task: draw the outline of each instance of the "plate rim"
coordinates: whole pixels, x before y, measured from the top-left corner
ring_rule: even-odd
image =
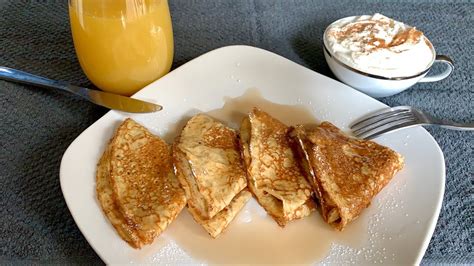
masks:
[[[444,154],[436,139],[424,128],[420,126],[429,140],[435,144],[437,154],[440,158],[441,164],[440,166],[442,171],[440,189],[438,192],[438,201],[435,206],[435,211],[433,214],[428,227],[428,232],[425,236],[421,245],[419,246],[416,259],[415,258],[414,264],[418,265],[424,256],[435,230],[439,217],[444,199],[446,176],[446,164]],[[64,187],[64,180],[66,175],[64,167],[64,163],[68,157],[75,143],[93,127],[97,124],[118,112],[114,110],[110,110],[102,116],[80,133],[69,145],[63,154],[60,165],[59,175],[61,191],[69,211],[76,225],[87,242],[106,265],[111,263],[109,262],[91,241],[90,237],[85,233],[86,229],[78,222],[77,214],[74,213],[71,208],[71,204],[66,195]],[[369,96],[337,80],[317,72],[312,69],[302,65],[274,52],[266,50],[261,48],[248,45],[229,45],[227,46],[223,46],[204,53],[190,60],[169,72],[166,76],[179,70],[183,67],[193,62],[202,57],[206,57],[221,50],[236,49],[240,49],[242,48],[267,53],[280,58],[286,61],[286,63],[290,63],[332,80],[343,84],[349,88],[360,94],[364,97],[368,97],[382,105],[387,106],[387,105],[375,98]],[[133,98],[139,98],[147,88],[160,81],[159,79],[152,82],[131,96]]]

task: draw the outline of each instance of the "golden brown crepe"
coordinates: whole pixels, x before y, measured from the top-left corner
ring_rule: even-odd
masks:
[[[220,233],[224,231],[229,224],[245,205],[252,196],[252,194],[246,189],[244,189],[235,196],[230,203],[222,210],[213,217],[209,219],[203,219],[196,211],[192,206],[188,205],[188,209],[195,221],[202,225],[207,232],[215,239]]]
[[[112,187],[109,181],[110,179],[110,148],[107,148],[100,160],[97,167],[96,188],[98,199],[104,212],[121,237],[133,247],[135,248],[139,248],[143,245],[140,238],[139,238],[136,230],[131,226],[126,223],[125,219],[116,203],[114,199]]]
[[[216,237],[231,221],[249,199],[243,191],[239,197],[236,196],[247,186],[247,182],[238,144],[238,135],[234,130],[228,127],[206,115],[199,114],[189,120],[174,144],[173,155],[176,174],[188,197],[188,208],[195,220],[207,230],[211,236]]]
[[[242,152],[247,170],[250,189],[260,204],[275,221],[282,227],[286,225],[289,221],[307,216],[316,208],[311,197],[311,187],[305,178],[299,167],[289,143],[287,136],[289,128],[281,122],[255,107],[252,112],[243,120],[240,131]]]
[[[112,224],[122,238],[135,248],[140,248],[144,245],[152,243],[155,237],[159,236],[177,216],[186,204],[185,194],[173,172],[171,153],[170,148],[163,140],[153,135],[146,129],[131,119],[126,119],[117,129],[114,136],[110,141],[98,164],[97,173],[97,195],[102,208]]]
[[[357,218],[364,208],[368,206],[375,195],[380,192],[391,179],[403,166],[403,157],[394,151],[372,141],[356,139],[346,135],[329,122],[324,122],[312,129],[306,129],[302,126],[296,126],[290,133],[299,155],[308,180],[312,184],[316,196],[321,206],[321,213],[325,221],[337,230],[342,230],[351,221]]]

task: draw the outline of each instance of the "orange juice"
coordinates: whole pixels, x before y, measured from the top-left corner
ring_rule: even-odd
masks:
[[[124,95],[131,95],[148,84],[164,75],[170,70],[173,58],[173,37],[171,21],[167,0],[70,0],[69,11],[71,26],[76,53],[82,68],[89,79],[98,87],[103,90]]]

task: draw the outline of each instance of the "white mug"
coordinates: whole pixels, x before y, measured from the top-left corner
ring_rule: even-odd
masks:
[[[331,70],[338,79],[348,85],[356,89],[373,97],[384,97],[393,95],[404,91],[418,82],[432,82],[439,81],[449,76],[455,68],[453,62],[448,56],[442,55],[435,55],[428,68],[421,72],[414,75],[402,77],[386,77],[367,73],[356,69],[342,62],[333,56],[328,49],[326,43],[326,29],[323,40],[324,52],[325,58]],[[426,76],[430,70],[434,63],[442,63],[446,65],[446,69],[438,74],[430,76]],[[430,46],[434,55],[436,54],[432,44]]]

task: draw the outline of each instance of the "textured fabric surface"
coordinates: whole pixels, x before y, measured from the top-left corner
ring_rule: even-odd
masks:
[[[455,61],[456,69],[449,78],[441,82],[418,84],[403,93],[381,100],[390,106],[411,105],[443,118],[464,122],[474,120],[473,56],[474,40],[473,23],[474,5],[472,1],[327,1],[293,0],[270,1],[260,0],[170,0],[174,26],[176,51],[174,67],[215,48],[233,44],[248,44],[272,51],[323,74],[332,77],[323,57],[322,46],[322,33],[329,23],[341,17],[378,12],[416,26],[428,36],[439,53],[449,55]],[[88,244],[76,226],[67,208],[61,193],[59,181],[59,168],[62,155],[70,143],[85,129],[105,113],[105,109],[59,92],[0,81],[0,255],[0,262],[84,263],[102,263],[99,258]],[[66,1],[32,1],[0,0],[0,64],[81,85],[90,85],[76,60],[68,22]],[[474,133],[431,128],[430,132],[439,143],[445,155],[447,172],[445,197],[436,229],[422,263],[474,263],[473,242],[474,184],[473,153]]]

